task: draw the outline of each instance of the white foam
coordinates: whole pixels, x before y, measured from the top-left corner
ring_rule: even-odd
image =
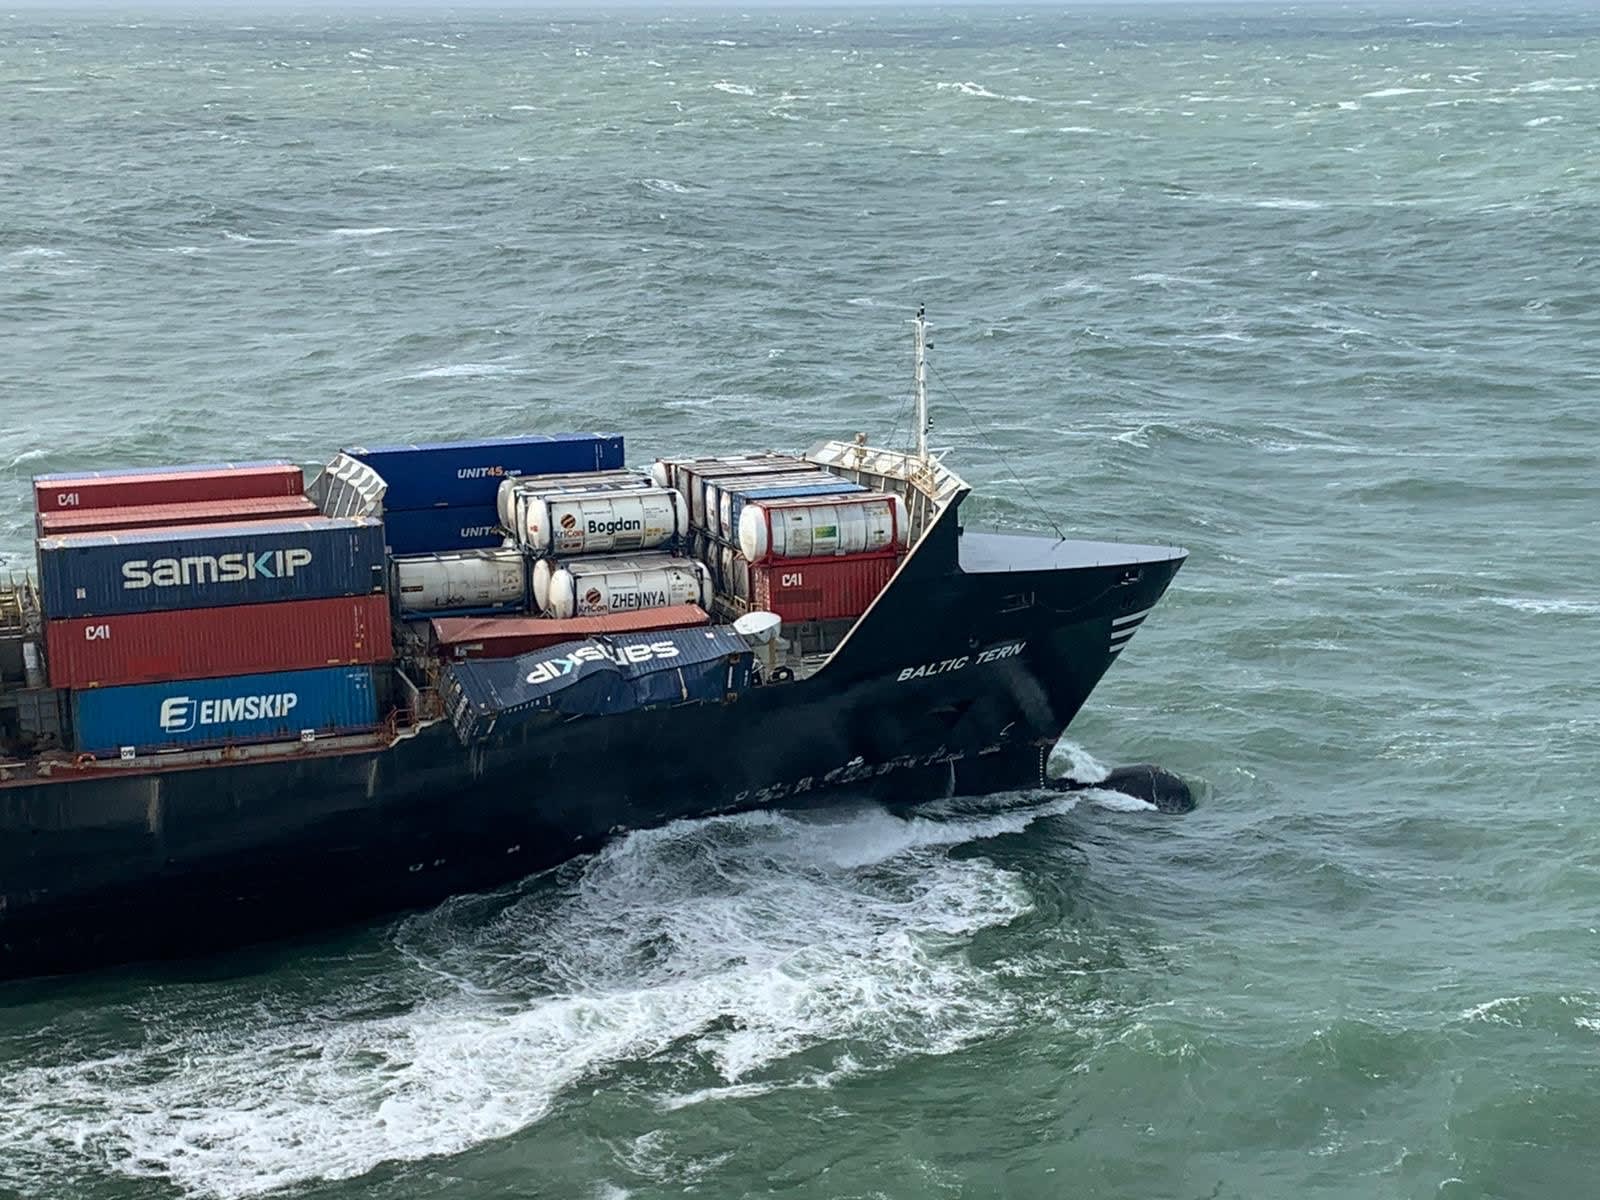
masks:
[[[160,1179],[193,1196],[232,1198],[362,1175],[381,1163],[452,1154],[536,1123],[565,1091],[618,1063],[666,1058],[705,1083],[658,1099],[667,1108],[754,1096],[779,1087],[826,1088],[838,1077],[914,1055],[946,1053],[1007,1027],[1016,1016],[1010,991],[965,955],[971,936],[1026,913],[1030,902],[1015,876],[980,857],[952,858],[947,847],[1019,830],[1073,803],[1066,797],[1019,809],[988,802],[948,802],[905,820],[873,806],[796,815],[753,813],[635,833],[508,902],[466,897],[398,926],[397,946],[410,964],[287,1004],[265,982],[216,985],[216,997],[185,992],[185,1015],[159,993],[134,1002],[126,1026],[150,1030],[144,1040],[29,1068],[0,1079],[0,1188],[31,1178],[59,1178],[86,1159],[130,1177]],[[789,1061],[802,1050],[846,1041],[866,1062],[840,1048],[831,1072]]]
[[[459,378],[479,378],[503,375],[515,369],[507,364],[468,362],[427,367],[401,377],[407,380],[417,380]]]
[[[1485,603],[1540,615],[1600,615],[1600,601],[1577,600],[1557,598],[1509,597],[1487,597]]]
[[[337,239],[355,239],[375,237],[399,232],[401,231],[393,227],[376,226],[372,227],[341,227],[330,230],[328,236]]]
[[[1065,767],[1059,773],[1072,780],[1083,783],[1095,783],[1105,780],[1111,771],[1084,748],[1069,741],[1060,741],[1053,749],[1050,756],[1050,766],[1054,768]]]
[[[744,96],[754,96],[756,93],[754,88],[744,85],[723,80],[715,82],[711,85],[713,89],[729,94]]]

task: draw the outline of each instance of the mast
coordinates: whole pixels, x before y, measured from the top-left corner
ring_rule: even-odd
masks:
[[[914,324],[915,362],[916,431],[915,456],[919,463],[926,463],[928,458],[927,435],[929,424],[927,407],[926,376],[927,327],[924,307],[919,305]]]

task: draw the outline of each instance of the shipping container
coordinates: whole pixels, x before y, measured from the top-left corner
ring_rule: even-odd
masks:
[[[501,527],[496,506],[475,506],[393,511],[386,512],[384,518],[386,544],[390,554],[399,556],[500,547],[505,539],[506,533]]]
[[[83,688],[384,662],[394,656],[388,598],[382,594],[262,604],[48,621],[46,639],[50,683],[57,688]]]
[[[693,603],[709,608],[715,596],[709,569],[694,559],[664,555],[640,555],[636,559],[568,560],[550,578],[545,611],[552,617],[564,619],[576,616],[592,616]]]
[[[431,623],[433,644],[442,657],[452,659],[513,657],[566,642],[619,634],[688,628],[710,624],[710,616],[698,605],[686,604],[651,610],[563,620],[526,617],[489,617],[435,618]]]
[[[890,581],[900,562],[896,557],[868,556],[772,561],[761,564],[748,564],[741,558],[738,562],[748,574],[749,606],[754,610],[774,612],[787,623],[855,618],[863,614]]]
[[[751,686],[753,655],[745,640],[726,626],[624,635],[566,643],[510,659],[474,659],[445,665],[439,688],[446,712],[464,743],[481,740],[536,713],[550,711],[571,715],[613,714],[659,704],[717,701]]]
[[[393,558],[392,596],[398,613],[405,616],[435,613],[481,613],[497,611],[522,612],[528,608],[528,561],[521,549],[505,548]]]
[[[771,559],[821,557],[873,553],[894,554],[906,547],[908,523],[904,500],[896,494],[869,493],[859,496],[749,502],[742,508],[736,540],[742,554],[753,563]]]
[[[526,497],[520,507],[522,521],[516,532],[517,539],[536,553],[577,554],[646,551],[669,546],[687,531],[686,506],[680,493],[671,489],[649,488],[617,492],[570,492]]]
[[[507,477],[620,469],[624,464],[624,446],[621,434],[561,434],[524,436],[444,443],[348,448],[343,453],[371,467],[387,484],[383,499],[385,511],[458,506],[494,507],[500,483]]]
[[[514,530],[525,524],[521,512],[528,500],[541,495],[551,495],[575,490],[590,491],[636,490],[654,486],[649,475],[625,469],[519,477],[502,480],[497,490],[497,507],[501,523],[507,530]]]
[[[159,529],[234,523],[243,521],[301,519],[318,515],[318,506],[304,495],[257,497],[240,499],[44,512],[38,513],[37,524],[39,535],[50,536],[88,532],[139,529]]]
[[[708,485],[739,480],[792,474],[812,466],[803,460],[786,456],[764,456],[754,461],[711,467],[681,468],[678,473],[679,489],[689,498],[691,523],[697,527],[708,528]]]
[[[861,485],[851,483],[829,473],[819,471],[816,475],[803,478],[778,477],[765,486],[766,481],[752,481],[742,484],[728,484],[714,487],[717,502],[713,510],[708,504],[708,518],[717,536],[729,541],[737,536],[738,524],[744,505],[753,501],[841,496],[864,493],[870,490]]]
[[[301,467],[287,462],[253,462],[249,463],[199,464],[41,475],[33,478],[36,511],[40,513],[100,508],[290,496],[301,495],[305,487]]]
[[[725,456],[711,456],[673,459],[657,458],[648,471],[657,486],[672,487],[689,497],[689,476],[698,471],[756,463],[767,463],[775,460],[798,465],[804,461],[791,455],[768,451]]]
[[[46,617],[50,619],[239,605],[383,592],[385,579],[382,522],[373,518],[315,518],[301,520],[239,523],[171,529],[76,534],[37,539],[39,574]]]
[[[336,667],[316,670],[270,673],[81,690],[73,693],[74,726],[77,750],[100,757],[116,757],[125,747],[141,753],[218,744],[300,739],[307,733],[326,734],[371,729],[378,723],[372,667]]]

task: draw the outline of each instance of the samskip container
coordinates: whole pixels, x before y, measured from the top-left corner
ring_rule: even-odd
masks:
[[[302,494],[304,485],[301,467],[287,462],[255,462],[232,464],[200,464],[42,475],[33,478],[35,507],[38,513],[111,507],[213,501]]]
[[[240,523],[172,529],[77,534],[37,539],[40,582],[46,616],[51,619],[311,599],[379,592],[385,587],[382,522],[372,518],[315,518],[302,520]]]
[[[888,584],[899,564],[896,557],[875,555],[855,557],[772,561],[752,565],[739,558],[739,568],[747,573],[750,608],[777,613],[787,624],[859,617]]]
[[[688,604],[650,610],[562,620],[548,618],[496,617],[436,618],[431,623],[434,644],[443,658],[502,658],[524,654],[569,641],[620,634],[686,628],[708,624],[711,618],[698,605]]]
[[[393,558],[392,594],[398,611],[403,615],[447,612],[524,611],[528,604],[528,562],[521,549],[505,548]]]
[[[168,528],[262,520],[280,520],[311,517],[319,513],[316,504],[305,496],[297,495],[86,509],[68,509],[38,513],[38,532],[43,536],[102,531]]]
[[[500,483],[508,477],[616,469],[624,466],[624,448],[621,434],[579,434],[535,435],[445,443],[349,448],[344,453],[376,470],[387,486],[384,496],[385,511],[427,508],[437,506],[494,506]]]
[[[60,688],[83,688],[384,662],[393,656],[388,598],[380,594],[264,604],[48,621],[46,632],[50,684]]]
[[[386,512],[384,517],[385,541],[391,555],[411,555],[499,547],[505,538],[496,506],[472,506],[393,511]]]
[[[72,695],[77,750],[99,756],[114,756],[128,746],[139,752],[222,743],[297,739],[305,732],[332,733],[372,728],[378,723],[372,668],[363,666],[259,674],[81,690]]]
[[[718,701],[751,686],[753,654],[742,638],[727,627],[710,627],[612,636],[562,644],[515,658],[456,661],[444,666],[439,688],[445,711],[463,742],[480,741],[543,710],[571,716],[613,714],[651,705]]]

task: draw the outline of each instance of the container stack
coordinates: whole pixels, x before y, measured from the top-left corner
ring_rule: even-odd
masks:
[[[705,564],[682,554],[690,528],[688,503],[679,491],[649,476],[617,473],[592,480],[519,480],[502,484],[501,511],[512,515],[513,535],[531,559],[531,609],[555,621],[618,618],[618,629],[668,628],[674,621],[667,615],[665,625],[640,624],[639,613],[691,606],[703,614],[715,598],[711,574]]]
[[[393,657],[385,583],[382,522],[371,518],[332,518],[304,509],[300,468],[288,463],[251,463],[37,477],[34,482],[40,536],[36,542],[50,685],[69,692],[78,750],[101,757],[241,742],[315,738],[318,734],[372,728],[377,722],[377,690],[372,667]]]
[[[386,543],[392,556],[455,552],[501,546],[506,534],[497,504],[499,486],[507,479],[558,474],[589,474],[619,469],[624,463],[624,438],[613,434],[526,435],[468,441],[345,449],[342,456],[369,469],[381,478]]]
[[[904,501],[897,495],[873,492],[800,458],[770,454],[730,458],[658,461],[651,472],[656,479],[668,481],[689,499],[692,519],[691,553],[708,567],[729,613],[764,611],[776,613],[789,625],[854,620],[868,607],[892,577],[907,546],[908,526]]]

